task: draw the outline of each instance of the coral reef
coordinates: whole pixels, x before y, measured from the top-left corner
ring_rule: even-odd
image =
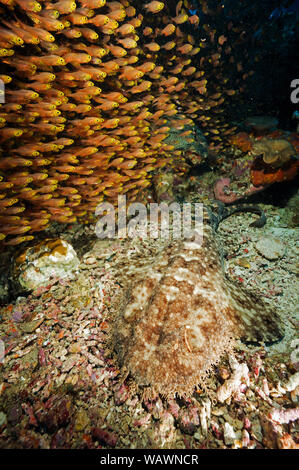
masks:
[[[229,139],[229,143],[234,146],[235,146],[244,152],[248,152],[252,150],[252,140],[249,135],[245,132],[241,132],[231,136]]]
[[[248,196],[253,193],[258,192],[264,189],[264,186],[260,186],[256,184],[255,186],[251,185],[243,191],[241,195],[235,192],[230,190],[230,178],[221,178],[215,183],[214,190],[214,194],[216,199],[222,202],[227,203],[232,203],[236,201],[241,198]]]
[[[24,289],[29,291],[48,284],[51,278],[62,278],[69,277],[73,271],[79,266],[79,260],[75,251],[71,245],[64,240],[58,239],[46,239],[39,243],[27,248],[19,253],[14,259],[12,270],[12,278]]]
[[[254,186],[258,186],[262,185],[266,186],[277,182],[281,182],[294,179],[297,176],[299,167],[299,160],[292,160],[288,162],[279,168],[273,168],[270,166],[264,164],[264,162],[257,159],[254,163],[251,169],[250,179]]]
[[[271,205],[262,205],[267,213],[267,225],[261,228],[250,227],[253,216],[249,214],[236,215],[222,222],[217,234],[223,248],[226,273],[248,297],[250,292],[267,303],[270,309],[282,312],[286,331],[283,340],[275,344],[264,346],[235,342],[234,355],[224,354],[205,381],[206,393],[201,388],[183,399],[176,397],[167,400],[160,396],[143,397],[131,380],[124,380],[117,364],[107,349],[107,335],[116,310],[112,305],[117,297],[122,298],[137,272],[140,280],[159,254],[166,251],[169,241],[163,245],[161,240],[98,240],[92,247],[84,248],[74,280],[67,279],[53,280],[46,286],[0,307],[0,339],[5,342],[5,357],[0,369],[0,448],[87,449],[187,449],[196,451],[202,449],[269,449],[298,447],[297,421],[292,420],[297,414],[298,404],[299,352],[296,331],[298,324],[296,317],[297,295],[295,288],[298,271],[298,229],[289,229],[282,225],[283,208]],[[287,251],[283,258],[267,260],[255,250],[257,240],[270,234],[285,244]],[[73,242],[78,234],[78,226],[66,227],[60,237]],[[84,224],[80,236],[90,233],[90,227]],[[296,199],[289,212],[297,210]]]
[[[229,204],[263,190],[274,183],[281,182],[294,179],[298,173],[299,161],[296,156],[299,148],[297,134],[279,130],[262,135],[263,137],[242,132],[233,135],[228,139],[231,146],[234,158],[230,161],[227,159],[220,172],[227,175],[216,180],[213,185],[213,190],[215,198],[227,204]]]

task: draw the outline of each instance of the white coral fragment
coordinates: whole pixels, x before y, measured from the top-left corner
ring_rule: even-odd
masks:
[[[218,400],[222,403],[232,396],[233,394],[237,393],[243,381],[245,382],[248,387],[249,383],[249,371],[248,367],[246,363],[234,365],[234,370],[232,376],[221,385],[217,391],[217,396]]]

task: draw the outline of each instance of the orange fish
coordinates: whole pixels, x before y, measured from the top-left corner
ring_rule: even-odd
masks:
[[[17,69],[20,72],[24,72],[29,74],[30,75],[34,74],[37,68],[37,66],[36,65],[20,59],[15,58],[13,59],[6,59],[5,62],[6,63]]]
[[[161,30],[160,34],[166,36],[168,36],[174,33],[176,29],[176,26],[172,24],[169,24],[162,29],[164,30]]]
[[[130,66],[125,66],[127,67],[123,67],[122,72],[119,76],[120,79],[131,80],[136,80],[142,77],[144,74],[142,71]]]
[[[179,15],[177,15],[174,19],[173,17],[173,21],[177,24],[181,24],[185,23],[188,19],[188,15],[184,13],[183,13]]]
[[[87,28],[81,28],[80,30],[84,38],[88,40],[89,41],[97,41],[99,37],[99,36],[93,29]]]
[[[54,8],[61,14],[68,14],[73,12],[76,8],[76,3],[72,0],[62,0],[52,5],[48,5],[48,8]]]
[[[110,18],[108,16],[104,15],[97,15],[93,17],[88,21],[98,27],[100,27],[106,25],[108,23],[109,23]]]
[[[154,62],[146,62],[142,64],[137,66],[136,68],[144,73],[150,72],[154,70],[156,65]]]
[[[48,31],[58,31],[64,29],[64,24],[60,21],[54,18],[38,16],[36,15],[31,15],[31,19],[35,20],[36,18],[37,24],[39,24]]]
[[[128,6],[125,11],[126,11],[126,15],[129,17],[132,17],[136,15],[136,9],[132,6]]]
[[[78,25],[82,25],[88,23],[90,15],[89,12],[91,10],[83,11],[87,14],[82,14],[83,12],[80,12],[79,14],[79,8],[76,12],[69,14],[66,18],[71,24]],[[92,12],[91,15],[92,17]]]
[[[101,127],[103,128],[112,129],[116,128],[117,127],[119,123],[119,119],[117,118],[113,118],[111,119],[105,120]]]
[[[218,39],[218,43],[221,45],[223,45],[227,40],[227,38],[223,35],[221,35]]]
[[[143,34],[144,36],[148,36],[152,34],[153,33],[153,29],[152,28],[147,26],[147,28],[146,26],[143,30]]]
[[[189,17],[189,22],[193,25],[197,26],[199,23],[199,17],[197,15],[193,15]]]
[[[152,52],[156,52],[160,50],[160,48],[159,44],[155,43],[156,42],[153,42],[143,45],[150,50]]]
[[[122,46],[126,48],[127,49],[132,49],[137,47],[137,42],[133,39],[129,38],[126,38],[122,39],[118,39],[117,41],[122,44]]]
[[[177,48],[182,54],[187,54],[191,52],[193,48],[192,44],[187,43],[182,46]]]
[[[7,47],[12,47],[10,46],[14,45],[18,46],[23,45],[24,42],[22,38],[12,31],[1,28],[0,29],[0,41],[2,41],[5,43],[7,43]]]
[[[23,10],[31,12],[37,12],[41,11],[42,7],[41,4],[34,0],[15,0],[15,1]]]
[[[161,47],[166,50],[170,50],[174,48],[176,45],[175,41],[170,41],[166,43],[162,46]]]
[[[124,20],[125,16],[126,18],[126,13],[124,9],[115,9],[117,10],[113,10],[108,13],[107,14],[107,15],[111,20],[120,21]]]
[[[82,35],[81,31],[77,28],[71,28],[73,29],[69,29],[61,31],[61,35],[62,34],[68,38],[73,39],[73,38],[76,39],[82,36]]]
[[[12,128],[4,128],[0,129],[0,138],[1,140],[5,140],[9,139],[13,137],[19,137],[23,134],[23,130],[22,129]]]
[[[127,53],[127,51],[123,48],[119,46],[115,46],[115,45],[110,44],[106,46],[110,51],[114,57],[122,57],[126,55]]]
[[[29,55],[28,60],[36,65],[43,66],[43,65],[48,66],[57,66],[66,65],[65,59],[61,57],[56,55],[46,55],[44,56],[30,56]]]
[[[128,101],[127,98],[125,98],[123,94],[119,92],[111,92],[107,93],[102,93],[102,95],[101,96],[106,99],[113,101],[117,101],[119,103],[123,103]]]
[[[119,104],[120,103],[109,100],[103,100],[100,98],[95,98],[95,101],[99,103],[100,103],[98,107],[100,110],[105,111],[109,111],[115,109],[119,107]]]
[[[133,18],[127,22],[131,24],[135,27],[133,28],[137,28],[141,25],[142,21],[140,19],[136,18]]]
[[[107,7],[111,10],[125,9],[124,8],[124,6],[122,2],[112,1],[108,1],[106,4]]]
[[[0,182],[0,191],[1,191],[12,188],[15,185],[11,182]]]
[[[68,53],[63,56],[63,57],[65,64],[68,63],[77,64],[86,63],[90,62],[92,57],[88,54],[82,53]]]
[[[8,83],[9,83],[13,80],[12,79],[9,75],[4,75],[0,74],[0,78],[5,85]]]
[[[85,104],[81,104],[79,105],[74,105],[74,111],[79,114],[85,114],[93,108],[89,105]]]
[[[94,58],[101,58],[106,55],[109,51],[108,52],[105,48],[93,45],[86,47],[86,52],[92,56]]]
[[[101,8],[101,7],[105,6],[106,2],[106,0],[80,0],[81,5],[88,8],[93,9]]]
[[[71,154],[62,154],[64,155],[60,155],[57,159],[56,157],[56,162],[67,163],[73,164],[74,163],[78,163],[79,161],[76,157],[75,155]]]

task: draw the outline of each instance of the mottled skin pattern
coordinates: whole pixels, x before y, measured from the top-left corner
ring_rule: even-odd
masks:
[[[273,341],[281,338],[280,320],[276,313],[271,312],[261,300],[250,295],[243,289],[230,283],[224,276],[213,229],[206,223],[204,227],[204,235],[202,244],[184,240],[178,242],[174,249],[166,250],[145,272],[144,278],[136,283],[129,291],[126,301],[116,320],[112,337],[118,360],[123,370],[127,372],[139,386],[148,386],[154,391],[169,396],[175,393],[182,395],[190,394],[198,384],[204,385],[206,375],[214,364],[228,351],[232,350],[236,339],[241,337],[251,341]]]

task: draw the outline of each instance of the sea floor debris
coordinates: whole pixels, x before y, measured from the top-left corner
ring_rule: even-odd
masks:
[[[269,305],[282,312],[285,325],[285,335],[282,341],[270,346],[247,345],[238,341],[233,353],[223,357],[211,374],[205,391],[199,389],[190,396],[182,398],[144,397],[130,378],[124,381],[113,356],[106,348],[109,325],[115,302],[122,296],[130,277],[126,276],[128,265],[141,267],[163,250],[163,242],[159,240],[98,240],[81,252],[79,269],[73,280],[61,279],[1,307],[0,337],[5,343],[5,357],[0,369],[0,448],[190,448],[194,449],[213,448],[298,448],[299,342],[296,335],[298,324],[298,286],[296,278],[298,274],[298,228],[288,226],[285,222],[287,209],[266,203],[261,205],[267,216],[267,224],[260,229],[249,225],[256,216],[251,214],[235,214],[219,224],[218,235],[224,248],[224,264],[227,275],[250,291],[261,296]],[[256,241],[269,236],[277,237],[286,248],[283,257],[268,260],[256,248]],[[91,233],[90,226],[81,230]],[[69,228],[66,235],[71,242]]]

